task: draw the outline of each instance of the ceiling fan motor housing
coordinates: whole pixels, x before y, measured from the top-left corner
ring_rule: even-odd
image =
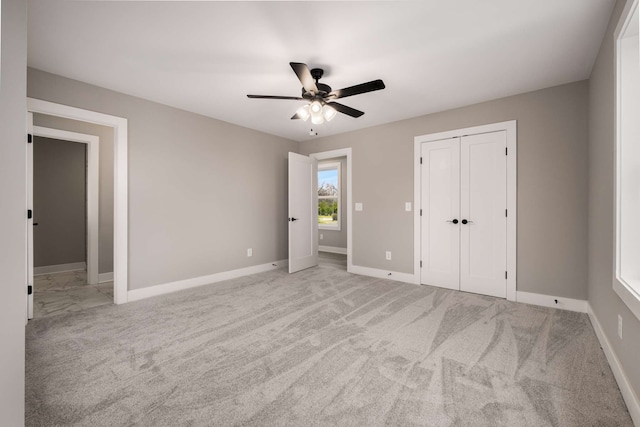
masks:
[[[318,88],[318,93],[314,94],[313,92],[307,92],[303,87],[302,90],[302,97],[306,99],[312,100],[316,98],[325,98],[332,90],[332,88],[328,85],[321,83],[316,83],[316,87]]]
[[[316,86],[318,89],[318,93],[314,94],[306,91],[303,86],[302,91],[302,97],[310,100],[319,98],[324,99],[333,89],[328,85],[317,82],[324,75],[324,70],[319,68],[314,68],[310,70],[311,77],[316,81]]]

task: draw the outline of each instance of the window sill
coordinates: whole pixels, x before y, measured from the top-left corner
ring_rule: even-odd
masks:
[[[630,284],[615,277],[613,284],[613,288],[616,293],[630,310],[634,314],[639,321],[640,319],[640,295],[633,288],[640,289],[640,280],[633,280]]]
[[[332,226],[322,225],[318,225],[318,229],[320,230],[333,231],[341,231],[341,227],[339,226]]]

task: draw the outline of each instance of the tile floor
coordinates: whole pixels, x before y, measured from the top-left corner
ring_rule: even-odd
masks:
[[[68,313],[77,312],[89,308],[113,303],[113,282],[107,282],[95,285],[87,285],[86,271],[74,271],[39,275],[34,277],[34,318],[39,318]]]

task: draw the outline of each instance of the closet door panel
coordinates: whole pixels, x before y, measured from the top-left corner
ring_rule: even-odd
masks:
[[[460,186],[460,290],[505,298],[506,294],[506,167],[506,131],[488,133],[462,137],[460,144],[460,167],[461,171]]]
[[[421,250],[422,256],[421,283],[453,289],[459,289],[460,245],[460,232],[459,221],[456,225],[453,220],[459,220],[460,156],[459,138],[431,142],[422,144],[421,153],[422,157],[421,196],[422,203],[421,230]]]

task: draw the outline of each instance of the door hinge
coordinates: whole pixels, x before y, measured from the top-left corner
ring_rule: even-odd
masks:
[[[505,279],[509,278],[507,277],[508,275],[507,276],[507,271],[505,271]]]
[[[31,219],[33,217],[33,213],[31,209],[28,209],[27,214],[27,219]]]
[[[28,285],[27,291],[28,295],[31,295],[33,292],[33,287],[32,285]]]
[[[505,155],[508,155],[508,147],[505,147]]]
[[[420,209],[420,216],[422,216],[422,209]]]
[[[505,209],[505,217],[509,216],[508,215],[508,211],[509,210]]]
[[[420,268],[422,268],[422,261],[420,261]]]
[[[420,164],[423,164],[423,159],[424,158],[420,157]]]
[[[34,142],[33,141],[33,139],[32,134],[28,134],[27,138],[27,142],[30,143]]]

